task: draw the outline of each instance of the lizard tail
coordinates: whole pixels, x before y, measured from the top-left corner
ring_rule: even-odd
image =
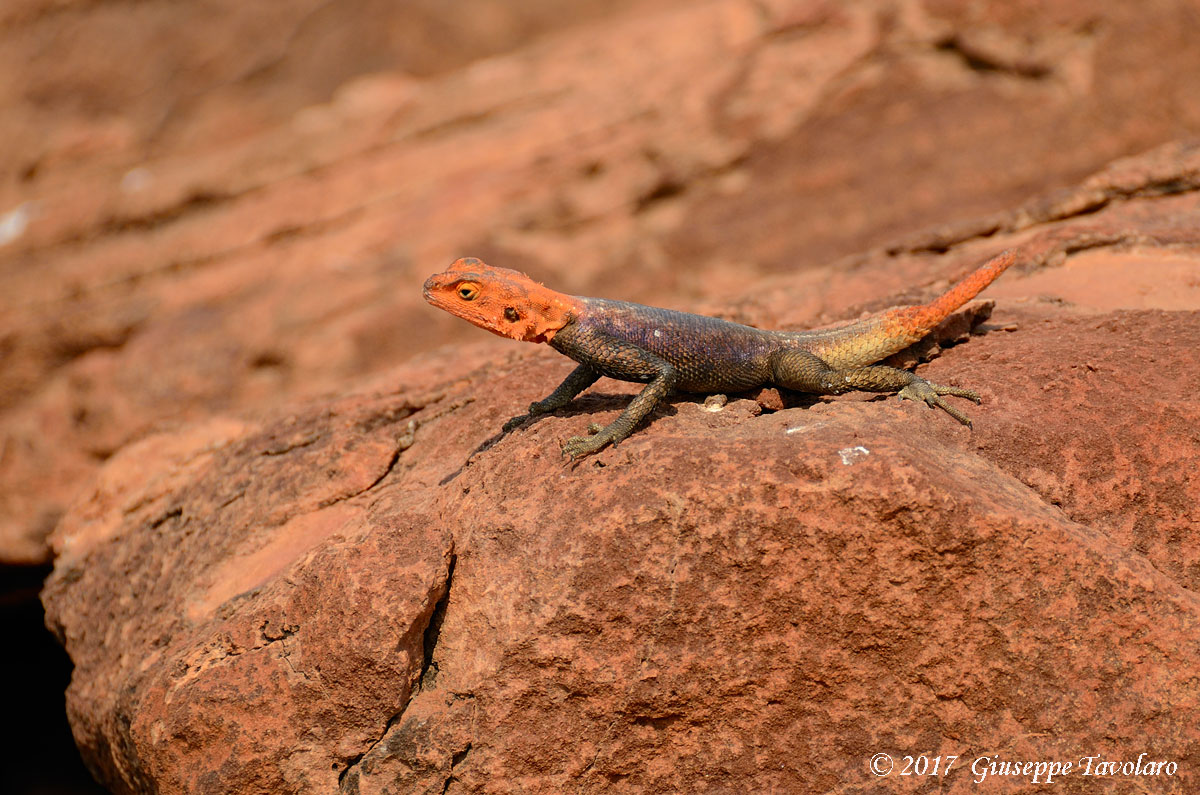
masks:
[[[944,294],[925,305],[895,308],[863,320],[826,330],[799,333],[804,347],[822,358],[831,366],[839,369],[864,366],[878,361],[902,350],[926,336],[944,319],[980,292],[1016,261],[1017,250],[1009,249],[994,257],[955,285]]]
[[[983,290],[1016,261],[1016,249],[1009,249],[994,257],[955,285],[944,294],[925,305],[898,308],[884,312],[881,316],[889,336],[893,335],[906,341],[896,350],[900,350],[922,338],[935,328],[940,322]]]

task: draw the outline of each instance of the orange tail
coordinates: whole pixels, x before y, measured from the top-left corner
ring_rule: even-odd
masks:
[[[1010,249],[991,259],[944,294],[927,305],[896,308],[843,326],[796,334],[804,348],[819,356],[836,369],[858,367],[874,363],[907,347],[923,338],[945,318],[980,292],[1016,261],[1017,252]]]
[[[1009,249],[994,257],[958,283],[943,295],[926,305],[895,310],[884,314],[890,320],[894,319],[903,328],[903,332],[913,336],[912,342],[919,340],[931,331],[945,318],[979,293],[1016,261],[1016,249]]]

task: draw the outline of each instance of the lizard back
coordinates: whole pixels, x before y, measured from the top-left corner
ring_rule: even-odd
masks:
[[[620,301],[594,298],[580,298],[587,310],[578,321],[637,346],[671,363],[678,373],[677,389],[687,392],[741,391],[765,384],[771,375],[767,357],[780,346],[780,335],[722,319]]]

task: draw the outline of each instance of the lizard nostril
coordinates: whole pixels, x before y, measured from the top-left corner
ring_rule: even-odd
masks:
[[[511,322],[515,322],[520,319],[520,316],[516,309],[512,307],[507,307],[504,311],[504,315],[505,319]]]

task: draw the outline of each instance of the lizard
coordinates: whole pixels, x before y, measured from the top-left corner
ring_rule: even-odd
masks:
[[[768,385],[819,395],[837,395],[852,391],[891,393],[941,409],[968,428],[972,420],[943,398],[949,395],[981,403],[980,395],[968,389],[931,383],[910,371],[876,363],[922,339],[943,319],[971,299],[1016,261],[1016,251],[1008,250],[992,258],[928,304],[895,308],[835,327],[798,332],[763,330],[714,317],[608,299],[574,296],[554,291],[516,270],[490,266],[472,256],[456,260],[446,271],[432,275],[424,283],[423,296],[430,304],[498,335],[520,341],[545,343],[579,364],[552,393],[503,425],[506,434],[530,419],[564,407],[602,376],[646,384],[613,423],[589,426],[589,435],[571,437],[562,444],[563,454],[574,460],[623,441],[672,391],[705,394],[739,392]]]

